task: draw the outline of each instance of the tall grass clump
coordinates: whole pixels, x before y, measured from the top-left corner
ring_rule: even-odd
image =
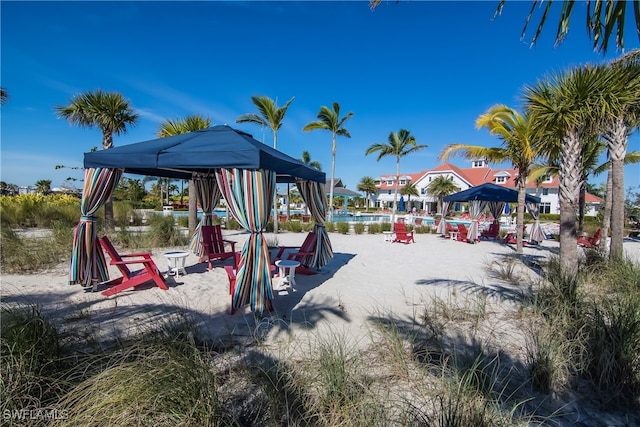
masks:
[[[380,223],[380,229],[382,232],[387,231],[392,231],[392,224],[389,222],[384,222]]]
[[[153,247],[185,246],[188,242],[188,238],[182,234],[176,225],[173,216],[151,215],[148,219],[147,225],[149,226],[149,230],[143,235],[148,246]]]
[[[307,391],[310,406],[308,411],[316,420],[311,424],[328,426],[341,425],[363,426],[376,425],[385,425],[380,421],[383,415],[382,406],[375,398],[370,388],[372,382],[365,373],[366,362],[355,348],[343,336],[335,335],[330,337],[319,338],[311,351],[312,356],[303,367],[305,374],[303,389]]]
[[[0,407],[1,411],[40,409],[48,406],[55,402],[60,394],[63,383],[57,373],[60,368],[61,347],[59,334],[53,324],[43,316],[39,308],[32,306],[10,306],[3,304],[0,309],[0,376],[1,380],[0,395]]]
[[[55,266],[70,259],[73,240],[73,229],[64,222],[60,223],[52,222],[52,229],[44,236],[25,237],[19,235],[3,220],[0,224],[1,241],[0,239],[0,266],[5,273],[25,273],[34,272]]]
[[[369,225],[368,223],[367,232],[369,234],[376,234],[381,232],[381,228],[379,223],[370,223]]]
[[[335,232],[336,228],[336,223],[332,222],[326,222],[325,225],[326,231],[329,232]]]
[[[548,282],[538,293],[536,306],[542,316],[543,323],[530,338],[529,360],[532,384],[541,391],[551,391],[574,384],[572,379],[587,379],[595,391],[591,393],[605,404],[615,404],[625,408],[640,408],[640,265],[629,260],[611,261],[594,253],[580,265],[577,273],[572,276],[559,274],[554,260],[549,267]]]
[[[365,229],[365,224],[360,222],[355,224],[354,225],[354,233],[357,234],[363,234]]]
[[[337,231],[341,234],[347,234],[349,233],[350,225],[348,222],[338,222],[337,225]]]
[[[164,334],[149,334],[152,338],[140,339],[125,345],[117,351],[105,353],[90,358],[89,366],[96,370],[70,390],[58,404],[66,411],[67,417],[61,425],[99,426],[103,425],[118,426],[143,425],[166,426],[211,426],[232,424],[227,411],[222,407],[217,390],[217,377],[209,362],[209,351],[198,346],[193,335],[184,331]]]

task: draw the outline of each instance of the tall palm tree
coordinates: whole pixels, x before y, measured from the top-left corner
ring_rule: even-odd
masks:
[[[368,204],[367,208],[371,207],[371,195],[377,192],[378,189],[374,179],[370,176],[366,176],[362,178],[357,186],[358,191],[363,191],[367,196]]]
[[[628,2],[633,4],[636,23],[636,33],[640,34],[640,1],[636,0],[632,2],[613,0],[605,0],[603,1],[595,1],[593,8],[587,7],[586,18],[588,33],[593,42],[593,49],[606,53],[611,36],[615,34],[616,48],[624,49],[624,19]],[[560,44],[569,32],[569,25],[575,0],[563,0],[560,17],[560,21],[557,29],[555,41],[556,45]],[[541,17],[531,44],[534,45],[539,37],[549,14],[553,1],[548,1]],[[532,0],[532,6],[526,19],[521,35],[523,37],[532,18],[538,4],[543,4],[538,0]],[[500,15],[506,0],[500,0],[494,16]],[[379,6],[382,0],[369,0],[370,9],[374,9]]]
[[[615,61],[608,67],[598,68],[599,76],[603,82],[603,91],[600,97],[600,107],[597,111],[601,118],[602,137],[607,142],[608,154],[611,163],[610,172],[612,176],[611,209],[611,233],[610,258],[623,258],[624,208],[624,167],[628,144],[628,137],[634,128],[638,128],[640,120],[640,50],[635,50]]]
[[[485,147],[460,144],[451,144],[444,148],[439,158],[445,160],[458,153],[462,153],[467,159],[485,159],[490,162],[499,163],[507,161],[512,163],[513,167],[519,170],[516,179],[518,194],[517,224],[524,224],[526,185],[531,168],[537,156],[537,152],[535,148],[535,140],[536,136],[528,114],[521,115],[513,109],[504,105],[494,105],[485,113],[476,118],[476,125],[478,129],[485,127],[489,130],[490,134],[498,137],[502,142],[501,147]],[[523,227],[517,227],[517,253],[523,253]]]
[[[576,225],[576,217],[578,198],[583,176],[582,169],[582,136],[592,133],[597,124],[594,120],[600,108],[604,107],[600,102],[600,97],[607,83],[600,76],[599,66],[585,66],[571,69],[563,73],[553,75],[524,90],[525,103],[531,116],[532,125],[548,138],[540,139],[540,152],[550,152],[548,145],[555,146],[560,143],[559,182],[560,214],[560,266],[563,274],[572,275],[576,272],[578,261]]]
[[[208,117],[204,117],[198,114],[193,114],[180,119],[172,120],[168,119],[162,122],[157,133],[158,137],[164,137],[187,133],[208,128],[211,124],[211,119]],[[194,181],[190,178],[188,188],[188,214],[189,212],[188,223],[189,233],[193,234],[197,226],[197,196]]]
[[[83,93],[73,96],[67,106],[59,105],[54,108],[58,117],[68,120],[70,124],[81,127],[98,128],[102,131],[102,149],[108,149],[113,147],[113,135],[126,134],[128,126],[134,126],[137,122],[139,115],[135,113],[129,101],[118,92],[105,92],[100,89]],[[110,198],[105,204],[105,227],[113,228],[113,206]]]
[[[0,105],[6,105],[6,104],[8,101],[9,96],[8,93],[4,87],[0,87]]]
[[[399,178],[400,176],[400,162],[401,158],[427,147],[427,145],[418,145],[414,136],[411,135],[409,130],[401,129],[397,132],[391,132],[386,143],[374,143],[366,150],[365,154],[369,155],[374,153],[378,153],[378,162],[382,157],[392,156],[396,157],[396,182],[394,194],[394,201],[392,209],[392,221],[395,221],[395,216],[397,208]]]
[[[289,106],[294,99],[293,97],[287,101],[283,107],[278,107],[274,101],[270,98],[265,96],[252,96],[251,99],[253,103],[257,108],[260,114],[251,113],[243,114],[236,119],[236,123],[252,123],[257,124],[262,127],[270,127],[273,135],[273,148],[277,150],[277,133],[282,125],[282,122]],[[273,217],[274,219],[274,233],[278,233],[277,196],[277,190],[274,195],[273,207],[274,211]]]
[[[400,194],[402,195],[406,195],[407,197],[407,207],[408,205],[407,211],[410,211],[409,207],[410,207],[411,196],[419,197],[419,192],[415,184],[410,182],[406,182],[408,183],[401,189]]]
[[[444,218],[447,212],[442,212],[443,198],[446,196],[460,191],[460,188],[454,183],[452,178],[448,178],[445,176],[441,175],[434,178],[429,184],[426,189],[427,194],[437,199],[438,203],[437,209],[437,213],[441,214]]]
[[[336,101],[332,105],[333,109],[329,109],[327,106],[321,106],[320,110],[317,116],[318,120],[307,124],[303,128],[303,132],[309,132],[313,130],[329,130],[332,134],[332,161],[329,202],[330,201],[329,218],[330,222],[333,218],[333,201],[335,174],[335,163],[337,146],[336,139],[338,135],[350,138],[351,136],[347,129],[344,127],[344,123],[353,116],[353,112],[348,112],[344,117],[340,118],[340,106]]]

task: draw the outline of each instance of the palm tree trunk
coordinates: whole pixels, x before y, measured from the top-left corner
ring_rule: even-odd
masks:
[[[197,198],[195,184],[194,180],[190,179],[188,187],[188,220],[189,234],[193,235],[197,226]]]
[[[328,211],[329,213],[329,221],[332,222],[333,220],[333,201],[334,187],[335,171],[336,145],[336,136],[337,135],[333,134],[332,147],[332,163],[331,174],[330,191]]]
[[[399,182],[400,166],[400,162],[399,158],[397,158],[396,167],[396,179],[395,183],[394,200],[392,208],[392,214],[391,218],[392,222],[395,222],[395,219],[397,207],[397,199]]]
[[[526,188],[526,176],[520,176],[518,182],[518,200],[517,221],[516,234],[517,238],[516,253],[523,253],[524,225],[524,212],[525,208]]]
[[[584,217],[585,213],[586,193],[586,180],[583,176],[582,184],[580,188],[578,204],[578,226],[577,233],[582,234],[584,230]]]
[[[112,197],[109,197],[104,206],[105,224],[105,228],[108,230],[114,230],[114,221],[113,204]],[[103,132],[103,142],[102,140],[103,150],[105,150],[113,147],[113,134],[110,132]]]
[[[580,180],[582,176],[580,164],[582,166],[580,140],[577,130],[573,129],[564,136],[561,152],[560,177],[559,187],[560,199],[560,249],[559,253],[561,270],[564,275],[572,276],[577,272],[578,258],[576,227],[576,212],[578,195],[580,188]]]
[[[277,185],[276,183],[275,190],[273,201],[273,212],[274,230],[274,234],[278,234],[278,196]],[[273,148],[277,150],[277,133],[274,129],[273,132]]]
[[[605,251],[608,249],[607,246],[611,221],[612,197],[612,193],[613,179],[610,165],[607,178],[607,185],[605,197],[605,202],[603,215],[602,230],[602,235],[599,247],[601,251]]]
[[[622,259],[624,254],[623,252],[624,214],[624,159],[626,154],[628,141],[627,136],[627,129],[622,118],[618,118],[612,132],[611,138],[609,141],[609,151],[611,164],[612,186],[611,225],[610,259]]]

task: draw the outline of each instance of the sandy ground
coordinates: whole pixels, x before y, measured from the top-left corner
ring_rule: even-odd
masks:
[[[490,272],[500,270],[502,263],[515,256],[515,247],[492,241],[484,241],[476,245],[447,240],[432,234],[417,234],[415,243],[407,244],[385,242],[382,235],[344,235],[330,233],[335,256],[317,275],[296,275],[297,286],[294,292],[285,291],[275,292],[273,303],[275,310],[271,314],[256,316],[246,308],[229,315],[228,278],[220,262],[210,271],[191,254],[186,261],[187,275],[167,278],[168,292],[151,285],[142,285],[111,297],[77,286],[69,286],[67,266],[62,265],[55,269],[34,275],[1,275],[1,297],[3,302],[34,302],[63,325],[74,325],[82,328],[98,341],[117,335],[124,336],[141,328],[151,327],[165,321],[175,321],[175,316],[186,316],[196,322],[207,336],[215,340],[253,340],[259,333],[266,340],[289,340],[300,334],[327,331],[345,333],[357,342],[366,338],[373,319],[394,318],[409,322],[420,316],[425,306],[435,297],[447,301],[484,296],[497,312],[511,309],[522,291],[537,279],[539,264],[558,251],[558,244],[550,239],[538,246],[526,247],[515,276],[522,278],[519,285],[507,284]],[[267,233],[268,242],[277,239],[278,245],[300,245],[306,234],[280,233],[276,236]],[[640,241],[627,240],[625,244],[626,255],[640,261]],[[154,261],[165,272],[169,265],[162,249],[153,252]],[[247,237],[245,232],[225,231],[225,237],[238,242],[237,250]],[[111,269],[112,277],[119,277],[117,270]]]

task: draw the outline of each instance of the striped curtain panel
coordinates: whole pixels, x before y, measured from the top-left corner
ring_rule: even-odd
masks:
[[[268,170],[252,170],[233,168],[223,168],[216,172],[217,181],[231,213],[241,226],[251,233],[242,250],[236,277],[236,288],[233,297],[232,306],[238,309],[250,303],[252,312],[262,312],[270,306],[269,300],[273,299],[270,272],[270,258],[267,243],[263,233],[267,223],[276,186],[276,173]]]
[[[326,209],[325,185],[321,183],[310,181],[297,180],[296,185],[315,222],[314,228],[313,232],[317,234],[317,244],[315,252],[308,265],[313,268],[319,269],[328,263],[333,257],[333,252],[331,243],[325,227]]]
[[[472,218],[467,237],[470,242],[474,244],[477,240],[479,235],[479,229],[478,220],[480,216],[488,202],[480,200],[470,200],[469,203],[471,216]]]
[[[499,220],[504,210],[506,202],[494,201],[486,203],[491,214],[494,218],[494,222],[499,222]]]
[[[534,223],[531,229],[529,239],[530,243],[534,244],[538,244],[545,239],[545,234],[540,223],[539,218],[539,205],[535,203],[526,203],[525,205],[527,210],[531,215],[534,219]]]
[[[85,170],[85,175],[83,193],[81,204],[81,218],[74,231],[74,239],[70,266],[69,285],[76,284],[87,286],[105,281],[109,279],[106,260],[98,239],[96,227],[97,219],[95,215],[111,196],[123,173],[122,169],[90,168]]]
[[[216,181],[215,177],[195,177],[194,182],[196,190],[197,201],[200,205],[203,211],[203,215],[196,228],[190,241],[189,248],[194,254],[200,257],[204,257],[204,249],[201,242],[201,230],[203,225],[213,225],[213,212],[216,206],[219,202],[222,194]]]
[[[437,227],[436,231],[439,235],[440,234],[444,235],[446,230],[446,224],[445,217],[448,211],[449,206],[450,202],[443,201],[442,208],[442,215],[441,220]]]

